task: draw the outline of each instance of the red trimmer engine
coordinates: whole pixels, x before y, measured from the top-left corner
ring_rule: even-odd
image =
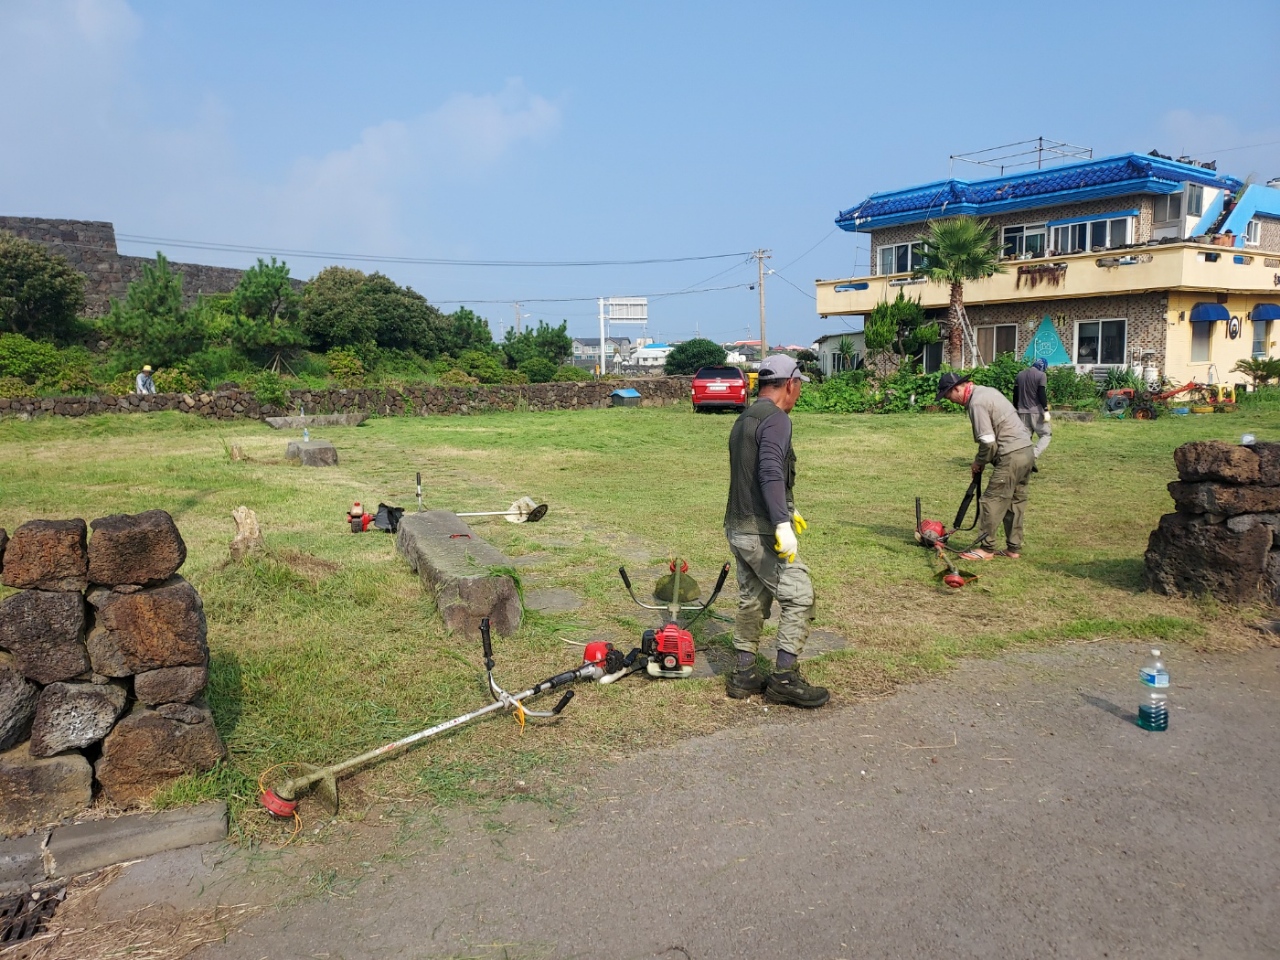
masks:
[[[650,658],[646,668],[650,675],[660,677],[687,677],[692,673],[695,657],[694,641],[691,633],[674,622],[669,622],[657,630],[645,630],[642,636],[641,651]]]

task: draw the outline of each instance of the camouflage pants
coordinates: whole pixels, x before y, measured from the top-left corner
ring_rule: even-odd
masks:
[[[789,563],[778,557],[773,548],[774,535],[725,531],[735,561],[739,600],[734,633],[735,650],[754,653],[758,650],[763,624],[768,617],[775,599],[779,603],[780,615],[777,637],[778,649],[798,656],[803,650],[815,609],[815,596],[808,568],[798,560]]]

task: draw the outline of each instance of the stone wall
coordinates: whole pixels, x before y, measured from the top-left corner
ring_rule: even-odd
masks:
[[[123,299],[131,282],[141,278],[144,265],[156,263],[155,259],[118,254],[113,224],[107,222],[45,219],[0,216],[0,230],[40,244],[50,251],[66,258],[70,266],[86,277],[86,303],[84,315],[92,317],[102,316],[109,312],[111,298]],[[234,290],[244,272],[237,269],[175,262],[169,265],[183,276],[184,304],[191,306],[201,294],[228,293]]]
[[[1246,446],[1217,441],[1197,441],[1180,446],[1174,453],[1179,479],[1168,485],[1177,512],[1162,516],[1145,553],[1145,579],[1150,590],[1166,595],[1210,595],[1230,604],[1249,604],[1260,600],[1280,606],[1280,443],[1263,443]]]
[[[663,406],[688,400],[691,380],[688,376],[625,380],[489,386],[306,390],[291,391],[288,409],[259,404],[250,392],[236,388],[192,394],[173,394],[0,399],[0,417],[79,416],[107,413],[142,413],[168,410],[189,413],[213,419],[257,419],[295,413],[301,408],[308,414],[365,413],[393,416],[461,415],[501,411],[535,411],[591,409],[611,406],[611,391],[631,386],[641,394],[641,406]]]
[[[0,602],[0,834],[11,835],[79,813],[99,794],[118,807],[147,801],[159,786],[181,775],[209,770],[227,754],[202,696],[208,681],[207,629],[200,597],[178,573],[187,549],[169,513],[155,509],[135,516],[113,515],[86,524],[83,520],[29,520],[8,537],[0,530],[0,582],[19,591]]]

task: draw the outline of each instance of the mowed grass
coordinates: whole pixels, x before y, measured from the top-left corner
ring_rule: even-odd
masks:
[[[578,663],[580,650],[563,642],[602,638],[629,650],[653,619],[628,600],[616,572],[625,563],[639,592],[649,588],[671,554],[685,557],[706,590],[729,555],[722,531],[730,416],[694,416],[686,404],[673,408],[371,420],[358,429],[317,430],[340,449],[337,469],[303,469],[283,461],[287,435],[253,422],[212,423],[176,414],[0,422],[0,526],[10,530],[30,518],[96,517],[161,508],[172,513],[189,547],[185,575],[204,598],[212,662],[208,700],[232,756],[224,769],[184,780],[158,798],[162,805],[216,796],[231,800],[239,828],[250,836],[279,835],[256,806],[257,781],[280,779],[290,762],[332,763],[488,703],[478,637],[445,634],[421,586],[384,533],[350,534],[343,519],[353,500],[414,508],[414,473],[421,471],[427,508],[498,511],[525,494],[551,506],[538,525],[476,520],[474,529],[520,563],[524,588],[568,588],[585,602],[569,617],[529,615],[516,637],[495,639],[499,681],[513,690]],[[948,415],[847,416],[796,415],[797,505],[811,524],[800,545],[819,595],[817,626],[846,636],[850,648],[815,661],[806,672],[832,688],[836,705],[883,694],[899,683],[945,669],[959,657],[991,655],[1011,646],[1109,638],[1194,644],[1199,650],[1231,648],[1253,642],[1259,611],[1156,596],[1142,590],[1142,554],[1160,515],[1173,509],[1164,485],[1174,477],[1172,451],[1186,440],[1280,435],[1280,413],[1244,412],[1201,417],[1055,424],[1055,438],[1032,485],[1024,560],[960,565],[981,578],[957,592],[940,585],[938,562],[912,542],[915,496],[923,498],[925,516],[951,521],[966,486],[973,446],[966,420]],[[347,817],[393,801],[454,802],[513,795],[548,798],[580,763],[765,717],[758,705],[726,700],[720,680],[653,681],[638,676],[618,685],[585,689],[557,723],[532,723],[522,734],[510,718],[481,720],[341,782]],[[268,542],[269,555],[242,565],[228,562],[232,509],[243,503],[256,511]],[[735,605],[731,580],[716,609],[730,617]],[[233,443],[248,459],[231,461]]]

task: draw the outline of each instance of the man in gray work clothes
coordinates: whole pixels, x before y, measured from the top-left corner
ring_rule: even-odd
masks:
[[[945,372],[940,379],[936,399],[947,399],[966,408],[972,427],[974,440],[979,444],[978,453],[971,465],[971,475],[979,477],[988,463],[994,468],[980,499],[979,535],[971,549],[962,554],[965,559],[988,560],[997,555],[1015,559],[1019,557],[1023,540],[1023,521],[1029,481],[1035,459],[1030,435],[1013,406],[999,390],[973,384],[967,376]],[[995,539],[1001,524],[1004,528],[1007,548],[1003,551],[996,551]]]
[[[1048,363],[1045,358],[1036,358],[1031,366],[1019,372],[1015,380],[1014,404],[1019,417],[1030,433],[1035,434],[1038,439],[1034,449],[1034,457],[1038,460],[1051,441],[1050,415],[1048,411],[1046,370]]]
[[[789,356],[773,356],[761,363],[758,376],[758,400],[735,420],[729,439],[730,483],[724,528],[736,563],[739,602],[734,631],[735,669],[726,679],[726,695],[739,700],[761,693],[770,702],[808,708],[820,707],[830,699],[827,689],[807,684],[795,666],[807,638],[814,613],[814,591],[807,567],[797,559],[797,536],[807,525],[794,506],[793,492],[796,459],[791,445],[792,427],[789,415],[800,395],[801,383],[808,380]],[[780,609],[775,670],[766,677],[757,667],[757,653],[763,625],[776,598]]]

